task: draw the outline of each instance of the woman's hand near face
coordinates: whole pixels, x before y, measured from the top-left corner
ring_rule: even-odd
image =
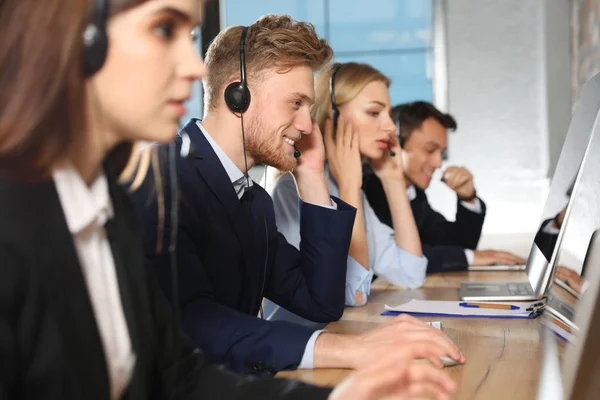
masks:
[[[369,163],[375,174],[381,181],[395,181],[404,183],[404,173],[402,161],[402,149],[399,144],[398,139],[394,136],[392,136],[389,141],[390,149],[384,151],[383,156],[378,159],[369,159]],[[391,157],[390,150],[396,154]]]
[[[330,173],[340,189],[344,188],[355,189],[360,191],[362,183],[362,167],[361,158],[359,150],[359,143],[358,134],[353,131],[351,124],[340,117],[337,124],[337,128],[335,138],[333,134],[333,124],[331,120],[327,120],[325,126],[325,146]]]

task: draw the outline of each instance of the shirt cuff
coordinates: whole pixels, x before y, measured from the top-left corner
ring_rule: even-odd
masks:
[[[425,282],[428,260],[424,255],[417,256],[401,248],[394,244],[395,249],[389,249],[395,252],[395,255],[386,259],[380,259],[374,268],[376,273],[387,281],[395,285],[412,289],[420,287]]]
[[[546,222],[546,223],[542,228],[542,232],[546,234],[553,235],[558,235],[559,231],[554,225],[554,221],[553,219],[551,220]]]
[[[582,296],[589,287],[589,282],[588,280],[584,280],[581,287],[581,294]]]
[[[467,264],[470,266],[471,265],[473,265],[474,259],[474,254],[473,250],[469,249],[464,249],[465,256],[467,260]]]
[[[366,303],[366,298],[370,293],[370,288],[373,272],[366,269],[352,257],[348,256],[347,262],[346,285],[346,305],[351,306],[356,306],[355,295],[357,291],[363,292],[365,301]]]
[[[482,212],[482,207],[479,198],[476,198],[474,203],[469,203],[464,201],[460,201],[460,204],[465,208],[474,213],[481,214]]]
[[[322,333],[326,331],[322,330],[318,330],[313,333],[309,339],[306,345],[305,350],[300,363],[297,369],[314,369],[314,350],[317,338]]]
[[[338,208],[338,206],[336,202],[332,199],[330,199],[331,201],[331,205],[325,205],[319,204],[307,203],[309,204],[325,208],[330,209],[337,210]]]

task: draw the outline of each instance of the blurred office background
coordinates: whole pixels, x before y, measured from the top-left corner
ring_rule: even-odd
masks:
[[[537,229],[548,187],[569,123],[572,107],[582,85],[600,69],[600,0],[243,0],[215,0],[210,3],[198,45],[202,53],[220,29],[233,24],[248,25],[265,13],[286,13],[297,19],[313,23],[318,33],[328,39],[336,54],[335,61],[353,61],[370,63],[392,78],[391,96],[394,104],[416,100],[425,100],[454,115],[458,122],[458,131],[449,135],[446,165],[463,165],[473,172],[478,193],[489,206],[483,234],[494,235],[513,233],[533,234]],[[441,182],[434,180],[428,192],[433,207],[452,219],[457,203],[452,192]],[[199,83],[189,104],[187,117],[202,117],[202,89]]]

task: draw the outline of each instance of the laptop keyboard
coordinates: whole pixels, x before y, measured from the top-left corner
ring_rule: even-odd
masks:
[[[508,284],[508,288],[510,295],[515,295],[513,296],[522,295],[530,295],[532,294],[532,290],[530,284],[527,282],[523,283],[512,283]]]

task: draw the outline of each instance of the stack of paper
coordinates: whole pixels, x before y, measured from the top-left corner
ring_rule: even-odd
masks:
[[[386,305],[385,310],[381,315],[398,315],[404,313],[417,316],[445,316],[468,317],[497,318],[534,318],[539,315],[545,305],[543,301],[504,303],[493,302],[479,303],[456,301],[440,301],[418,300],[414,299],[406,303],[394,307]]]

